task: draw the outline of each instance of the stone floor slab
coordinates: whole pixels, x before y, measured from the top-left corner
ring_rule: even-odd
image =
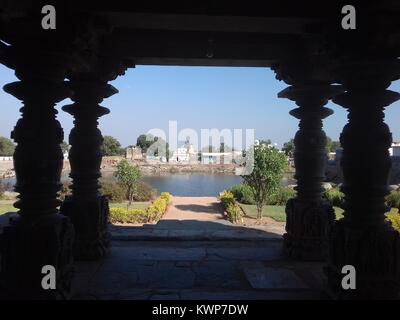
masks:
[[[243,270],[246,277],[249,282],[253,288],[258,289],[307,289],[309,288],[293,271],[286,268],[270,267],[265,267],[261,262],[249,263],[242,263]]]

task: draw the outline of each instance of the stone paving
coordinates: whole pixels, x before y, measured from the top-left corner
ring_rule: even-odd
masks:
[[[233,300],[308,299],[323,299],[327,297],[323,291],[323,282],[322,263],[298,262],[287,260],[282,254],[282,238],[283,228],[279,226],[243,227],[232,224],[223,219],[220,209],[212,198],[200,200],[207,202],[199,205],[188,207],[182,202],[189,199],[174,199],[171,209],[164,218],[156,224],[141,226],[111,226],[112,240],[111,254],[103,260],[94,262],[75,262],[76,269],[73,287],[73,299],[120,299],[187,300],[218,300],[229,299]],[[5,223],[12,214],[1,217],[0,225]]]
[[[225,240],[246,240],[250,241],[255,240],[280,239],[284,232],[284,224],[280,223],[274,223],[264,226],[256,226],[246,227],[231,223],[224,217],[222,208],[216,197],[177,197],[175,196],[171,198],[171,203],[166,213],[160,221],[156,224],[111,226],[112,234],[114,240],[210,240],[214,241]]]
[[[282,236],[284,229],[282,225],[275,224],[253,227],[243,227],[230,223],[224,218],[222,209],[215,197],[190,198],[186,197],[172,197],[172,202],[166,214],[157,224],[147,224],[143,226],[112,226],[112,254],[101,262],[77,263],[77,273],[74,292],[74,299],[153,299],[158,300],[201,299],[318,299],[326,297],[321,289],[323,285],[322,263],[302,263],[286,260],[282,254]]]
[[[283,258],[281,250],[282,244],[280,240],[270,240],[266,241],[113,241],[112,254],[101,262],[76,262],[76,276],[74,284],[74,299],[222,299],[320,299],[326,297],[322,291],[322,263],[303,263],[290,261]]]

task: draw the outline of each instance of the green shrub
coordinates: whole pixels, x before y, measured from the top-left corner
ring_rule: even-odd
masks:
[[[243,213],[241,209],[237,203],[235,198],[232,192],[228,191],[224,191],[218,198],[221,202],[223,206],[225,211],[227,214],[228,220],[234,223],[241,221],[243,216]]]
[[[237,203],[236,202],[234,203],[229,203],[227,207],[225,209],[226,212],[229,220],[230,221],[233,223],[241,222],[242,221],[243,213],[241,209]]]
[[[226,207],[230,204],[234,204],[235,202],[235,198],[232,192],[228,191],[224,191],[218,198],[222,203],[224,207]]]
[[[127,199],[126,191],[127,190],[115,181],[111,180],[102,180],[101,183],[101,193],[106,196],[107,196],[110,201],[113,202],[122,202]]]
[[[2,182],[1,180],[0,183],[0,200],[4,199],[4,193],[6,190],[6,189],[3,183]]]
[[[111,202],[122,202],[128,200],[127,193],[127,189],[116,181],[112,180],[101,180],[101,192],[108,197]],[[153,200],[156,196],[156,191],[147,184],[141,181],[138,184],[137,189],[133,197],[133,201],[149,201]]]
[[[111,208],[110,211],[110,222],[113,223],[143,223],[148,222],[146,211],[147,210],[139,209],[133,209],[127,210],[123,208]]]
[[[283,206],[287,203],[289,199],[294,198],[296,194],[296,192],[294,189],[287,187],[283,188],[279,188],[272,196],[267,199],[267,205],[274,205]]]
[[[344,202],[344,195],[340,190],[336,188],[331,188],[333,189],[326,190],[324,193],[324,197],[329,200],[332,204],[334,206],[338,207],[342,207]]]
[[[142,181],[141,180],[138,184],[136,192],[133,196],[133,200],[136,201],[150,201],[156,198],[156,191],[150,186],[144,182]]]
[[[160,196],[160,198],[164,199],[167,201],[167,205],[170,201],[170,194],[167,192],[162,192]]]
[[[62,185],[61,189],[59,193],[59,199],[63,201],[64,201],[66,197],[71,195],[71,191],[70,186],[71,182],[67,181],[66,181],[62,183]]]
[[[392,191],[386,198],[386,202],[388,206],[395,208],[400,208],[400,192],[398,191]]]
[[[400,233],[400,214],[398,213],[389,213],[386,215],[388,222],[389,220],[391,224],[394,229]]]
[[[232,186],[228,191],[233,194],[234,198],[239,202],[245,204],[250,204],[254,206],[255,202],[252,191],[250,186],[243,184]],[[295,197],[296,193],[292,188],[286,187],[284,188],[280,188],[271,196],[267,198],[266,205],[286,205],[287,201],[292,198]]]
[[[148,208],[144,209],[135,209],[115,208],[110,208],[110,223],[146,223],[154,221],[160,219],[165,212],[169,203],[170,196],[169,193],[162,193],[162,195],[153,202]]]
[[[239,185],[235,185],[229,189],[227,190],[230,192],[234,195],[235,199],[241,203],[246,204],[255,204],[255,202],[253,194],[250,186],[243,184],[237,184]]]
[[[128,212],[126,209],[122,208],[110,208],[109,213],[109,218],[111,223],[126,223],[127,221]]]

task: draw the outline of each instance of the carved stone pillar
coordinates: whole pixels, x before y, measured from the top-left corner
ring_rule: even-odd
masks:
[[[103,138],[98,127],[98,118],[110,112],[98,104],[119,91],[107,82],[125,71],[124,65],[119,61],[103,61],[93,72],[74,74],[70,77],[70,86],[74,93],[72,99],[75,103],[61,108],[75,117],[74,126],[69,137],[69,142],[71,146],[69,157],[71,167],[72,189],[72,196],[67,198],[61,206],[61,212],[70,218],[75,229],[74,257],[78,260],[95,260],[105,256],[109,252],[110,240],[110,235],[108,231],[108,221],[109,209],[107,197],[101,195],[99,191],[100,186],[98,180],[101,176],[100,168],[102,159],[101,148]]]
[[[322,195],[324,190],[322,184],[325,178],[325,168],[327,160],[326,147],[326,136],[322,128],[322,120],[333,113],[331,109],[324,107],[330,98],[342,91],[341,86],[331,85],[332,81],[330,76],[329,67],[331,63],[326,57],[319,55],[319,49],[311,41],[303,45],[298,57],[281,61],[279,65],[274,68],[278,80],[282,80],[291,86],[278,93],[278,97],[287,98],[295,102],[298,108],[292,110],[290,114],[300,120],[299,127],[294,139],[295,149],[294,153],[296,188],[297,194],[295,198],[290,199],[286,206],[286,232],[284,236],[284,249],[289,257],[299,260],[322,260],[327,257],[328,245],[328,232],[335,218],[332,206]]]
[[[10,136],[18,143],[14,155],[14,166],[16,174],[16,181],[15,191],[19,192],[19,199],[14,205],[19,211],[19,217],[4,228],[2,240],[1,279],[3,288],[7,298],[47,299],[66,298],[69,292],[72,273],[72,252],[73,228],[68,218],[58,213],[58,206],[62,203],[56,198],[61,187],[60,178],[63,162],[63,155],[59,144],[63,141],[63,131],[56,117],[57,112],[54,108],[55,104],[69,96],[70,92],[64,82],[69,56],[49,50],[34,51],[34,47],[18,47],[10,49],[16,76],[20,80],[4,86],[4,90],[23,102],[23,106],[20,110],[22,114]],[[42,268],[46,265],[54,266],[56,273],[56,290],[43,290],[41,283],[43,277]]]
[[[325,177],[325,167],[327,159],[326,150],[326,136],[322,128],[322,120],[334,112],[330,109],[323,107],[327,102],[329,98],[341,91],[339,87],[326,84],[316,84],[295,84],[279,93],[279,97],[294,100],[299,107],[292,110],[290,114],[300,120],[299,129],[295,136],[294,142],[295,146],[294,159],[296,171],[295,176],[297,183],[296,189],[297,193],[296,197],[288,201],[286,208],[286,233],[284,237],[285,250],[290,257],[301,260],[321,260],[327,255],[327,237],[328,231],[334,220],[334,211],[330,203],[322,197],[323,191],[322,183]]]
[[[397,59],[380,59],[347,60],[337,72],[337,76],[347,91],[334,98],[334,102],[348,109],[348,121],[340,137],[343,148],[341,163],[344,178],[342,190],[345,194],[344,218],[335,223],[330,241],[329,264],[326,270],[331,291],[337,298],[397,298],[400,287],[400,236],[385,219],[384,213],[388,210],[384,198],[388,193],[387,182],[391,164],[388,149],[391,145],[392,139],[388,126],[384,123],[384,108],[400,98],[400,94],[387,89],[392,80],[399,76],[400,67]],[[344,275],[341,271],[344,265],[353,265],[356,271],[356,289],[344,290],[341,285]]]
[[[103,138],[98,127],[98,118],[109,113],[108,109],[98,105],[102,100],[118,92],[114,87],[99,79],[81,75],[71,78],[70,86],[74,93],[72,99],[75,103],[61,108],[75,117],[74,126],[69,137],[70,150],[69,155],[71,170],[70,176],[72,180],[72,196],[66,198],[61,208],[61,212],[72,220],[76,234],[74,246],[74,255],[77,260],[95,260],[108,254],[110,238],[107,225],[109,209],[107,199],[99,193],[100,186],[98,180],[101,176],[100,169],[102,155],[100,150]]]

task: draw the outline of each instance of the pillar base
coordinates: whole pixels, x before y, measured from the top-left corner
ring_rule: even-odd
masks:
[[[32,220],[22,217],[18,217],[12,220],[9,225],[4,227],[2,236],[0,285],[5,299],[43,299],[48,300],[69,299],[71,294],[71,283],[74,272],[72,250],[74,233],[73,226],[68,218],[59,214],[53,214],[39,217]],[[42,268],[46,265],[50,265],[55,267],[56,273],[56,289],[50,289],[46,290],[42,288],[42,280],[48,273],[42,274]]]
[[[359,228],[358,230],[349,227],[344,219],[342,219],[335,223],[330,240],[330,258],[328,264],[324,269],[325,273],[328,278],[328,290],[332,297],[338,299],[398,299],[400,290],[400,235],[387,223],[379,227],[375,226]],[[341,285],[343,277],[347,274],[342,274],[341,269],[346,265],[351,265],[355,267],[356,275],[356,289],[352,289],[344,290]]]
[[[286,217],[287,215],[286,232],[284,235],[284,249],[287,255],[292,258],[297,260],[314,261],[319,261],[326,259],[328,252],[328,232],[334,220],[335,214],[330,202],[326,200],[322,200],[314,202],[308,201],[304,201],[294,198],[289,200],[286,206]]]
[[[109,207],[107,198],[104,196],[100,196],[96,199],[92,200],[81,200],[70,197],[66,198],[60,209],[61,213],[71,219],[75,229],[74,256],[75,260],[84,261],[88,261],[97,260],[107,256],[110,250],[110,234],[108,230],[108,225]]]

